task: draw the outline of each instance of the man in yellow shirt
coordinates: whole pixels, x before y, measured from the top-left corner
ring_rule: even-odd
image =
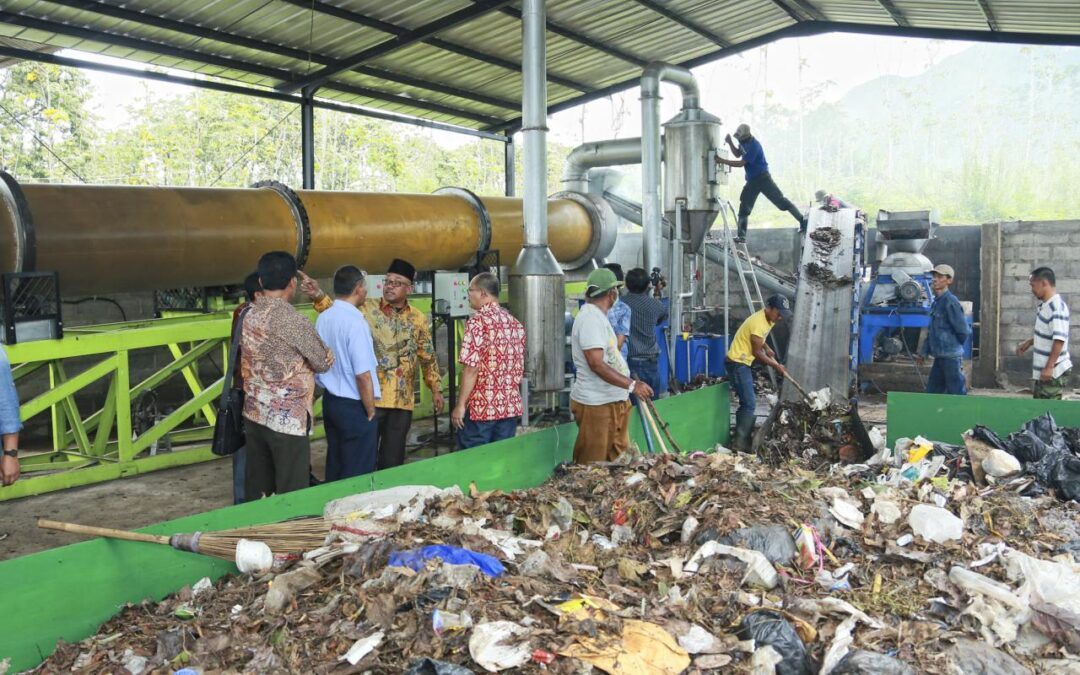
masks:
[[[775,369],[783,377],[787,370],[775,358],[775,353],[764,341],[775,324],[790,317],[792,313],[788,301],[784,296],[777,294],[768,298],[763,309],[751,315],[739,328],[727,352],[726,369],[739,400],[732,444],[733,449],[742,452],[749,452],[755,417],[756,401],[751,366],[756,359]]]

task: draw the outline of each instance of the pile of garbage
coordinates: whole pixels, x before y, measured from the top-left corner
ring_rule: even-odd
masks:
[[[754,443],[757,453],[767,464],[776,465],[796,459],[805,467],[815,469],[837,463],[852,463],[860,461],[884,446],[884,437],[878,429],[867,430],[859,417],[857,407],[847,400],[832,397],[828,388],[809,393],[810,400],[788,400],[777,403]]]
[[[107,672],[355,672],[459,675],[487,672],[609,673],[615,675],[676,675],[680,673],[776,673],[783,675],[882,673],[1080,673],[1080,526],[1073,510],[1048,496],[1024,498],[1003,484],[980,487],[961,477],[903,478],[894,485],[866,478],[886,467],[832,466],[814,472],[795,463],[772,466],[718,449],[714,454],[626,456],[617,463],[557,467],[551,479],[537,488],[509,493],[411,487],[358,495],[328,504],[323,515],[332,530],[329,542],[287,570],[207,579],[164,600],[126,607],[94,636],[76,644],[61,644],[39,672],[80,671]]]

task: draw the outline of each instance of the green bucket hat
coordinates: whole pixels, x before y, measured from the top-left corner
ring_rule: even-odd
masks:
[[[619,281],[612,270],[605,268],[599,268],[592,271],[587,278],[587,282],[586,297],[591,298],[615,288],[619,288],[623,286],[623,282]]]

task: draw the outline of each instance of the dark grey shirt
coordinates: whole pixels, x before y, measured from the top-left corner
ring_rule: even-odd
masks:
[[[647,292],[638,294],[627,292],[621,296],[622,301],[630,307],[631,313],[631,327],[628,342],[628,358],[656,358],[660,352],[656,341],[655,332],[655,327],[667,317],[667,310],[662,302]]]

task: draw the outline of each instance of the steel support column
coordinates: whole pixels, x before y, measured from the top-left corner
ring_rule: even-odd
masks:
[[[506,141],[504,145],[504,195],[508,197],[515,196],[516,167],[515,164],[515,145],[512,133],[508,132]]]
[[[312,90],[305,88],[303,92],[301,106],[302,180],[303,189],[315,189],[314,148],[314,103]]]

